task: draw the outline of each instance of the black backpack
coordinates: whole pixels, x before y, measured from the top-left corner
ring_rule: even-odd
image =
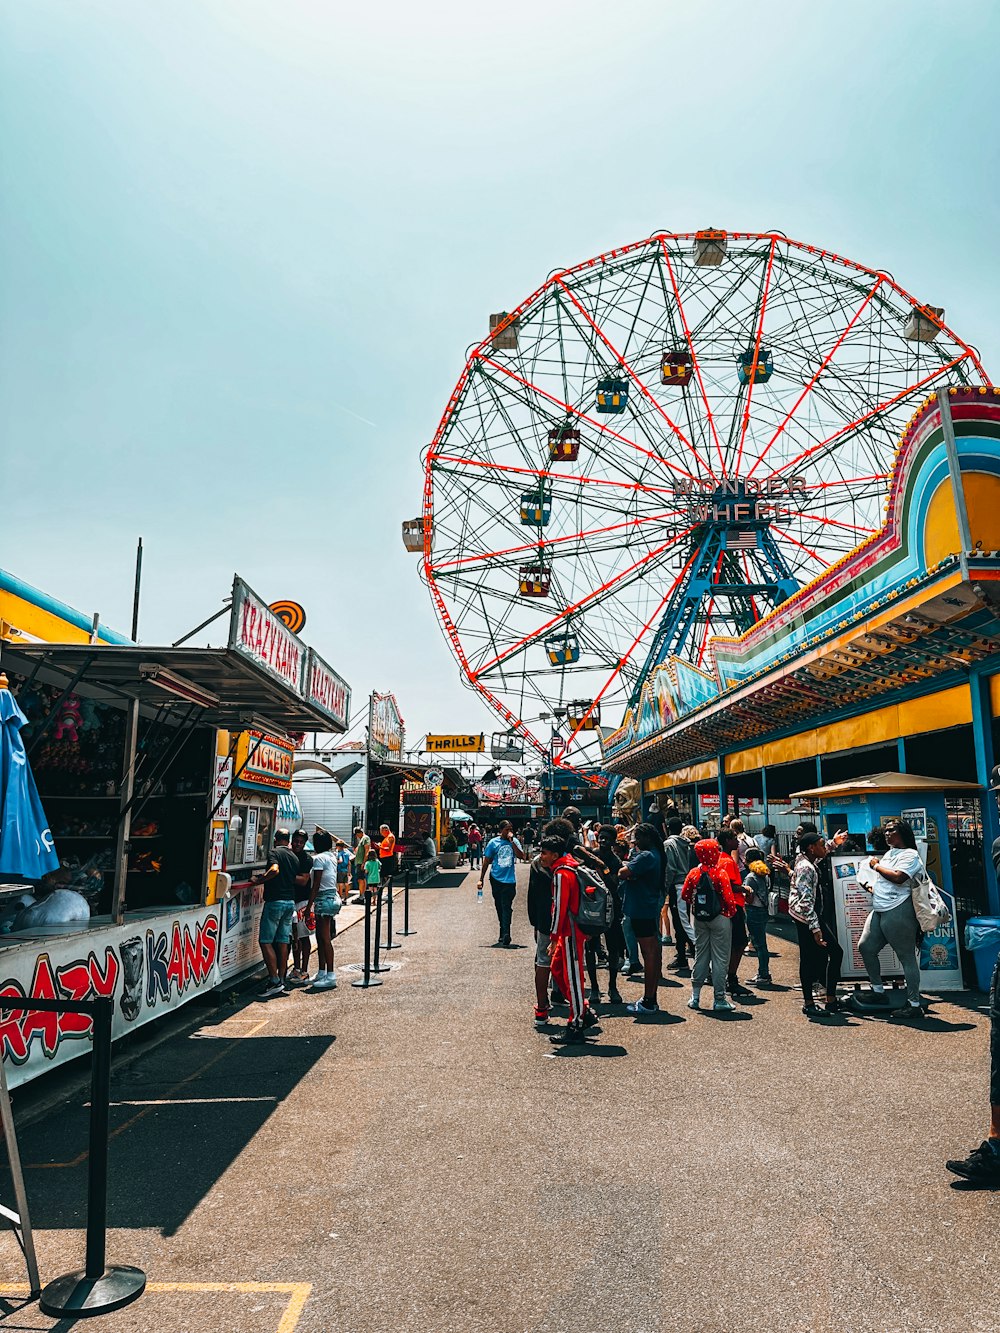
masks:
[[[705,922],[713,920],[722,912],[723,900],[721,895],[707,872],[703,869],[693,895],[692,913],[695,920]]]
[[[584,936],[595,938],[607,932],[615,923],[615,904],[613,895],[603,877],[583,865],[578,865],[574,871],[579,881],[579,907],[575,917],[576,925]]]

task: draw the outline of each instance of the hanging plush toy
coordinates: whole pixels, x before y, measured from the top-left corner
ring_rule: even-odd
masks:
[[[82,730],[86,733],[95,731],[101,726],[95,701],[91,699],[84,699],[80,705],[80,711],[82,723]]]
[[[54,740],[59,741],[66,741],[72,744],[78,743],[82,717],[79,697],[71,693],[63,702],[60,708],[54,731]]]

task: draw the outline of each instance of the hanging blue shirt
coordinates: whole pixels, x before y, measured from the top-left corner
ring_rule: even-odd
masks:
[[[515,858],[515,848],[512,842],[500,837],[495,837],[488,842],[484,850],[484,859],[490,863],[490,874],[491,878],[502,884],[514,884],[516,879]]]

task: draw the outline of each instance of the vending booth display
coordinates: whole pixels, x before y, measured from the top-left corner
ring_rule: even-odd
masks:
[[[60,866],[39,883],[13,879],[0,886],[0,993],[78,1000],[104,994],[114,996],[116,1038],[232,975],[227,937],[244,910],[226,870],[227,843],[236,870],[261,866],[270,847],[278,796],[291,787],[292,736],[307,731],[344,731],[351,694],[345,682],[240,580],[235,580],[226,648],[162,647],[103,641],[34,642],[0,636],[0,667],[28,724],[22,734]],[[90,1024],[76,1016],[26,1012],[7,1013],[0,1021],[0,1050],[12,1086],[89,1049]]]

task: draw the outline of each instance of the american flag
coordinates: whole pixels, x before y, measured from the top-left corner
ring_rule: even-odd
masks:
[[[752,550],[757,549],[757,534],[755,530],[742,528],[729,528],[726,532],[726,547],[730,550]]]

